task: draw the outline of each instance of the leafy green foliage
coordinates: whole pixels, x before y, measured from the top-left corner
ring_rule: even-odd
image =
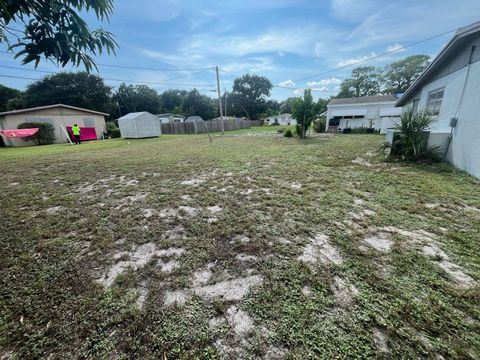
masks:
[[[200,116],[205,120],[209,120],[215,117],[218,112],[218,107],[213,99],[205,95],[200,94],[197,89],[192,89],[188,94],[184,100],[182,106],[184,116]]]
[[[108,133],[111,138],[120,138],[121,136],[120,130],[113,121],[109,121],[107,122],[106,123],[107,131]]]
[[[234,106],[241,108],[248,119],[257,119],[260,114],[266,110],[266,104],[265,97],[270,96],[270,92],[273,86],[271,82],[267,78],[256,75],[247,74],[234,80],[233,90],[234,96],[232,100],[234,101]]]
[[[23,97],[23,106],[30,107],[42,106],[56,104],[60,103],[108,113],[112,113],[115,109],[111,101],[111,88],[105,84],[101,77],[86,72],[70,73],[64,72],[45,77],[28,85]]]
[[[303,99],[298,97],[293,105],[293,109],[292,116],[297,121],[296,130],[297,135],[301,138],[305,138],[306,132],[310,126],[316,115],[315,110],[315,104],[312,97],[310,88],[304,91],[304,95]]]
[[[393,155],[400,155],[406,159],[415,161],[423,159],[429,155],[427,148],[428,137],[429,135],[428,130],[434,119],[428,109],[423,109],[418,111],[414,111],[413,108],[408,108],[402,112],[399,122],[396,124],[396,128],[400,133],[399,138],[393,146],[395,150]]]
[[[326,118],[324,117],[320,117],[313,121],[313,130],[317,133],[321,133],[325,132],[326,120]]]
[[[392,63],[386,66],[383,76],[386,88],[383,92],[387,93],[398,93],[405,92],[417,77],[421,74],[428,64],[430,57],[426,55],[413,55]]]
[[[20,97],[21,95],[21,91],[2,85],[0,85],[0,112],[3,112],[11,109],[9,107],[9,101],[11,104],[11,101]]]
[[[338,97],[357,97],[375,95],[380,92],[381,70],[378,68],[370,66],[366,66],[362,67],[357,67],[352,70],[351,77],[343,81],[341,85],[341,90]]]
[[[63,67],[69,63],[78,66],[82,63],[88,72],[97,67],[91,55],[101,55],[105,51],[109,54],[115,53],[115,49],[118,45],[110,32],[100,29],[91,30],[79,14],[86,11],[93,11],[99,20],[107,19],[113,11],[113,0],[21,0],[9,1],[1,0],[0,5],[0,24],[3,31],[0,37],[0,42],[7,42],[11,51],[19,49],[14,58],[23,57],[22,63],[27,64],[33,61],[37,67],[42,57],[54,61]],[[8,25],[12,23],[24,26],[24,35],[11,34],[11,29]],[[6,33],[10,33],[16,40],[12,43]]]
[[[33,140],[39,145],[46,145],[55,143],[55,130],[52,124],[45,123],[25,122],[27,123],[22,123],[18,125],[17,129],[39,128],[38,132],[31,136],[23,138],[26,141]]]
[[[294,135],[292,130],[291,129],[287,129],[284,133],[284,137],[290,138],[294,136],[292,135]]]
[[[161,110],[162,99],[155,90],[145,85],[129,85],[122,83],[113,97],[114,101],[118,104],[120,114],[118,115],[123,116],[132,112],[137,112],[146,111],[157,115]]]

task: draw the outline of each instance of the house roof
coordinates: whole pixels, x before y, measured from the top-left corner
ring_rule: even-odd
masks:
[[[9,115],[25,113],[32,112],[60,107],[67,108],[69,109],[82,111],[95,114],[106,116],[109,116],[109,114],[92,110],[72,106],[63,104],[55,104],[53,105],[42,106],[36,107],[16,110],[4,112],[1,112],[0,115]]]
[[[479,21],[458,29],[452,38],[444,47],[441,51],[407,90],[401,98],[397,102],[395,106],[399,107],[405,105],[416,93],[419,88],[424,85],[430,75],[438,69],[442,64],[443,60],[456,51],[462,40],[467,36],[480,32],[480,21]]]
[[[335,98],[329,101],[328,105],[337,105],[358,104],[378,103],[381,102],[395,102],[397,99],[397,97],[393,95],[377,95],[373,96],[356,97],[346,98]]]
[[[202,117],[198,116],[190,116],[185,119],[185,122],[200,121],[204,121]]]
[[[164,113],[162,114],[156,114],[157,117],[164,117],[171,116],[181,118],[185,118],[183,117],[185,116],[171,113]]]

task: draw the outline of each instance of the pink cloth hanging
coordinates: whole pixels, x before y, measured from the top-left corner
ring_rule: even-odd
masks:
[[[39,128],[29,128],[27,129],[4,130],[0,130],[0,134],[10,138],[20,138],[32,136],[38,132]]]

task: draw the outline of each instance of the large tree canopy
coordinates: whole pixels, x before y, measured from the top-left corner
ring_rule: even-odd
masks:
[[[97,18],[102,21],[107,18],[113,11],[113,0],[0,0],[0,42],[6,42],[15,53],[15,58],[22,57],[22,64],[34,62],[36,67],[42,58],[55,61],[60,65],[64,66],[70,63],[76,66],[83,64],[88,72],[97,67],[91,55],[101,54],[105,49],[109,54],[114,53],[117,45],[112,34],[102,29],[91,30],[79,13],[93,10]],[[23,27],[23,31],[16,29],[12,24]]]
[[[19,90],[7,87],[3,85],[0,85],[0,112],[5,112],[3,111],[11,110],[9,103],[10,103],[21,96],[21,92]]]
[[[383,76],[386,88],[384,92],[387,93],[396,93],[405,92],[417,77],[421,74],[428,64],[430,57],[426,55],[413,55],[387,65],[385,72]]]
[[[241,77],[234,80],[233,91],[234,96],[233,98],[235,102],[234,106],[239,107],[243,110],[247,118],[255,119],[266,110],[265,97],[270,96],[270,92],[273,86],[269,79],[255,75],[246,74]]]
[[[60,103],[109,113],[112,114],[111,92],[111,88],[105,84],[101,77],[84,72],[72,73],[64,73],[66,72],[48,76],[29,85],[24,93],[23,98],[25,107],[31,107],[48,105]]]
[[[357,67],[352,70],[351,77],[347,79],[342,82],[339,97],[357,97],[373,95],[379,94],[380,90],[381,70],[375,67],[369,66],[363,67]]]
[[[146,111],[157,115],[161,110],[161,106],[162,104],[160,95],[153,89],[145,85],[129,85],[122,83],[113,97],[119,108],[121,117],[131,112],[137,112]]]
[[[162,112],[168,112],[178,114],[183,114],[183,104],[188,94],[188,92],[184,90],[171,89],[166,91],[161,94],[162,102]]]
[[[192,89],[194,90],[190,91],[184,100],[183,105],[183,112],[185,116],[201,116],[205,120],[209,120],[215,117],[218,111],[218,108],[215,101],[207,96],[200,94],[197,89]]]

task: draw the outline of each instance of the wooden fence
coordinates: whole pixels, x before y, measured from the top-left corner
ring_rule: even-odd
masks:
[[[222,132],[222,120],[212,120],[208,121],[185,122],[169,123],[161,123],[161,134],[199,134],[215,132]],[[224,131],[229,131],[243,129],[247,129],[253,126],[260,126],[264,123],[260,120],[256,120],[230,119],[224,119]]]

